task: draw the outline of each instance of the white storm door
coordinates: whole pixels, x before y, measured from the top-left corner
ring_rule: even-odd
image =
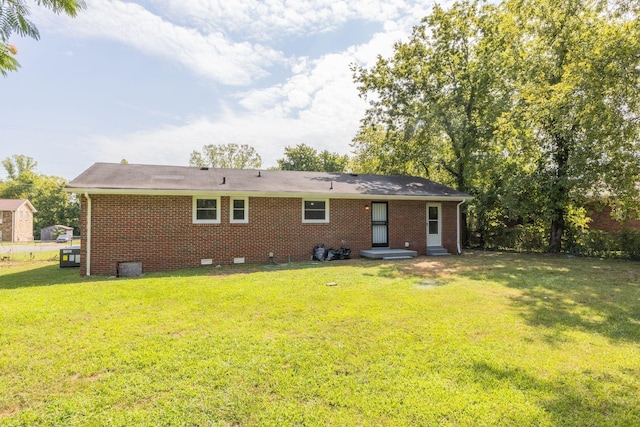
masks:
[[[436,203],[432,204],[427,204],[427,247],[442,246],[442,237],[441,239],[442,230],[441,211],[442,211],[440,203]]]

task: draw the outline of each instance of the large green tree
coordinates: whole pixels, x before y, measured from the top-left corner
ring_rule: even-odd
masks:
[[[190,166],[223,168],[246,169],[257,168],[262,168],[262,160],[260,156],[254,148],[246,144],[240,145],[232,143],[228,144],[222,144],[218,145],[210,144],[203,147],[202,151],[192,151],[189,163]]]
[[[362,95],[371,97],[371,106],[354,141],[357,160],[363,165],[380,169],[421,171],[428,177],[445,172],[441,180],[475,196],[474,211],[481,228],[490,223],[547,223],[549,251],[561,251],[565,231],[587,199],[605,194],[622,206],[638,208],[637,184],[640,180],[639,113],[640,36],[637,1],[575,0],[506,0],[495,6],[466,1],[456,3],[447,11],[439,7],[416,28],[408,42],[396,44],[393,58],[380,58],[372,69],[355,68],[354,76]]]
[[[584,204],[587,198],[607,194],[614,200],[629,205],[638,200],[636,185],[640,180],[640,24],[637,13],[638,2],[594,0],[508,0],[503,4],[501,29],[511,41],[501,68],[512,82],[514,106],[503,122],[497,135],[504,142],[510,143],[514,153],[526,153],[536,191],[536,204],[528,205],[549,223],[549,251],[560,252],[570,211]]]
[[[492,155],[497,151],[493,146],[493,137],[499,117],[509,106],[509,94],[498,66],[502,58],[504,42],[498,30],[498,15],[495,7],[472,1],[456,2],[448,11],[436,5],[432,14],[422,20],[420,25],[415,27],[409,41],[395,44],[392,58],[380,58],[371,69],[354,66],[354,78],[362,95],[370,100],[370,106],[354,141],[356,160],[379,168],[378,172],[417,172],[424,176],[450,184],[461,191],[476,194],[475,181],[491,167]],[[370,153],[381,153],[380,161],[371,163]],[[406,164],[404,168],[398,166],[398,162]]]
[[[13,155],[13,156],[6,158],[0,162],[6,171],[7,175],[10,180],[15,180],[21,175],[28,172],[34,172],[37,166],[37,162],[32,158],[28,156],[22,155]]]
[[[37,238],[41,229],[48,226],[58,224],[70,226],[79,231],[79,219],[80,213],[79,204],[74,196],[64,191],[67,182],[64,178],[36,173],[37,162],[33,158],[22,155],[15,155],[5,159],[1,163],[7,173],[8,178],[0,183],[0,198],[15,199],[28,199],[38,211],[34,216],[34,231]]]
[[[324,150],[320,152],[313,148],[305,144],[299,144],[294,147],[285,147],[284,154],[284,158],[277,160],[278,165],[277,169],[283,170],[304,171],[341,172],[345,172],[349,163],[349,159],[348,155],[342,155]]]
[[[25,0],[0,0],[0,73],[6,76],[9,71],[15,71],[19,67],[19,63],[15,57],[18,53],[18,50],[14,44],[8,43],[13,33],[23,36],[27,36],[37,40],[40,36],[39,32],[35,24],[29,20],[30,11],[29,6]],[[47,8],[58,14],[64,13],[70,16],[75,17],[78,11],[86,7],[84,0],[36,0],[36,4]]]

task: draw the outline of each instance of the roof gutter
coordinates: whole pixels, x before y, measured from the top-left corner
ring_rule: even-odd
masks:
[[[457,204],[457,249],[458,255],[462,254],[461,245],[460,230],[461,226],[460,222],[460,214],[461,216],[460,209],[461,205],[465,203],[467,199],[463,199],[460,203]]]
[[[85,244],[86,250],[86,276],[91,276],[91,245],[92,215],[92,200],[87,191],[83,194],[87,200],[87,218],[86,240]]]

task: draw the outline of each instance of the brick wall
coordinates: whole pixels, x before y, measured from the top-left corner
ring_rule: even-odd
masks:
[[[640,220],[632,219],[622,222],[616,220],[611,217],[611,209],[608,205],[603,207],[595,204],[589,207],[589,212],[588,214],[591,219],[589,223],[589,229],[611,232],[619,231],[625,229],[640,229]]]
[[[19,242],[30,241],[34,241],[33,232],[33,212],[25,205],[23,205],[15,211],[15,241]]]
[[[11,241],[12,237],[12,211],[0,211],[0,224],[1,240],[6,242]]]
[[[427,243],[426,239],[427,231],[426,227],[427,207],[427,202],[423,201],[389,201],[389,244],[391,248],[404,248],[407,241],[409,244],[408,249],[414,250],[421,254],[425,254]],[[441,202],[442,225],[442,246],[453,254],[457,254],[457,243],[456,245],[457,227],[456,217],[457,209],[457,202]]]
[[[157,271],[200,266],[202,259],[212,259],[212,265],[233,263],[234,258],[244,257],[246,263],[268,263],[270,251],[278,262],[306,260],[310,259],[313,246],[318,243],[335,248],[345,245],[351,248],[353,257],[358,257],[359,249],[371,249],[371,212],[365,209],[366,200],[330,199],[330,224],[308,224],[302,222],[302,201],[298,198],[278,198],[248,197],[249,222],[245,224],[231,224],[229,218],[230,197],[221,197],[220,224],[193,224],[192,219],[192,196],[92,195],[91,274],[116,275],[118,262],[142,261],[143,271]],[[392,248],[404,248],[404,242],[410,242],[410,248],[424,255],[426,248],[426,201],[389,201],[389,243]],[[455,253],[456,202],[444,202],[443,207],[443,244],[450,252]],[[86,198],[82,197],[81,206],[82,247],[81,252],[81,274],[86,274]]]
[[[12,211],[0,211],[0,215],[2,215],[2,223],[0,224],[0,228],[2,240],[7,242],[11,241],[22,242],[33,241],[33,212],[26,206],[21,206],[17,211],[13,212],[14,216],[12,220]],[[12,233],[12,226],[15,226],[15,230]]]

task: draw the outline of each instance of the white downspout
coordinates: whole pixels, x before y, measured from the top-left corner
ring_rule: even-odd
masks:
[[[457,249],[458,255],[462,254],[461,248],[460,229],[460,209],[461,205],[465,203],[467,199],[463,199],[457,206]]]
[[[90,264],[91,266],[91,217],[92,201],[88,193],[86,191],[84,195],[87,200],[87,219],[86,242],[85,241],[86,248],[86,276],[91,276]]]

